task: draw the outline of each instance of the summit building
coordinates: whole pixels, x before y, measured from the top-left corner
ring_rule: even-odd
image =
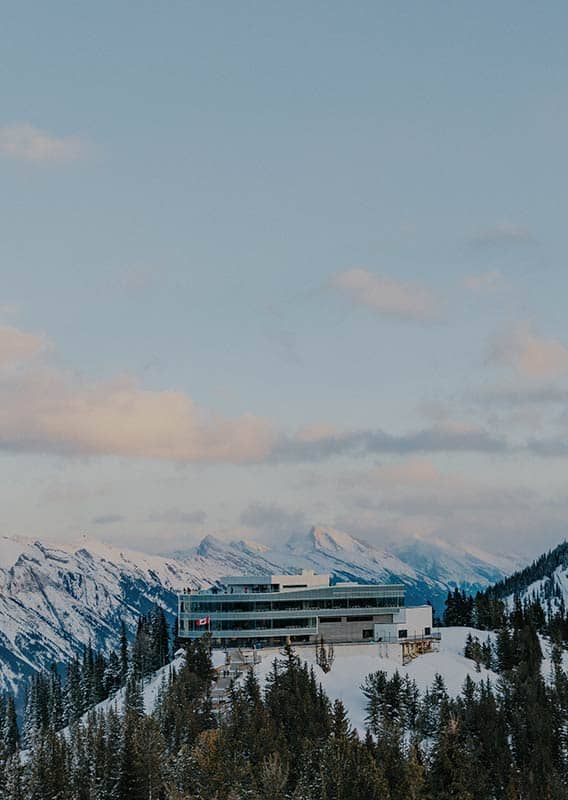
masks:
[[[385,642],[426,642],[437,637],[432,631],[432,609],[430,605],[410,607],[405,606],[404,586],[400,584],[383,584],[331,583],[329,575],[318,575],[310,570],[296,575],[238,576],[221,579],[222,587],[183,593],[179,596],[178,633],[180,638],[194,639],[210,633],[212,646],[229,648],[237,647],[279,646],[288,642],[295,644],[316,642],[323,636],[326,642],[349,643],[370,641]]]

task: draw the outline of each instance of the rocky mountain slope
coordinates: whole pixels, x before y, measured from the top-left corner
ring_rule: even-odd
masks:
[[[194,549],[167,557],[150,555],[110,546],[86,537],[73,544],[56,544],[13,537],[0,537],[0,689],[21,689],[27,676],[34,670],[68,658],[90,640],[97,649],[108,650],[117,640],[122,619],[131,629],[138,615],[155,603],[162,605],[171,622],[177,607],[176,591],[184,587],[207,587],[228,574],[290,572],[303,568],[332,573],[335,579],[376,582],[397,581],[405,584],[409,602],[441,602],[450,588],[457,585],[480,589],[505,576],[509,565],[501,560],[435,544],[421,551],[417,544],[396,551],[370,545],[340,531],[314,527],[305,535],[296,535],[279,547],[269,547],[253,542],[224,542],[208,536]]]

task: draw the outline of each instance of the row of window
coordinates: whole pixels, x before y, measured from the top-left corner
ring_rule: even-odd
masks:
[[[316,628],[317,622],[315,618],[294,618],[274,620],[272,619],[262,620],[212,620],[206,628],[195,624],[196,621],[179,619],[179,631],[232,631],[230,630],[240,631],[244,630],[251,631],[265,631],[274,629],[293,628]]]
[[[314,599],[298,600],[274,599],[270,601],[232,602],[207,601],[197,597],[190,602],[186,601],[180,601],[180,611],[196,613],[243,613],[306,610],[400,607],[404,605],[404,597],[400,595],[389,597],[380,597],[338,598],[318,600]]]

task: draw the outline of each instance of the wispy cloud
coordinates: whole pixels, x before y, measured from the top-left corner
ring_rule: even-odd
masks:
[[[515,245],[528,245],[536,243],[536,239],[530,230],[525,226],[507,222],[502,222],[494,225],[479,229],[470,237],[469,242],[473,247],[491,247]]]
[[[11,326],[0,326],[0,367],[18,363],[23,361],[27,361],[31,358],[43,352],[49,348],[49,343],[45,337],[20,330]]]
[[[439,317],[441,310],[441,302],[433,293],[421,285],[413,283],[403,283],[386,276],[379,275],[364,269],[354,268],[337,274],[329,281],[329,286],[347,296],[357,305],[365,307],[380,316],[392,317],[407,320],[430,321]]]
[[[86,142],[78,137],[57,137],[29,124],[23,123],[0,126],[0,153],[9,158],[37,163],[73,162],[83,157],[86,152]]]
[[[488,360],[492,364],[506,367],[513,370],[519,377],[531,379],[548,379],[568,374],[568,345],[556,338],[542,336],[529,323],[521,323],[503,331],[492,338],[489,345]]]
[[[92,519],[92,523],[96,525],[110,525],[125,521],[126,518],[120,514],[113,514],[111,513],[98,516]]]
[[[207,515],[205,511],[199,509],[190,511],[185,511],[175,507],[152,512],[147,517],[148,521],[162,524],[175,525],[201,525],[205,523],[207,519]]]
[[[466,289],[473,292],[479,292],[496,290],[503,287],[505,283],[501,272],[497,270],[488,270],[488,271],[472,274],[466,277],[463,282]]]
[[[474,426],[455,424],[444,424],[413,432],[401,434],[392,434],[379,429],[342,432],[310,439],[295,437],[284,437],[275,443],[268,459],[276,462],[319,461],[340,456],[357,456],[373,454],[399,454],[453,452],[504,453],[509,451],[510,445],[506,439]]]
[[[248,506],[240,515],[240,523],[269,538],[276,539],[305,530],[307,526],[307,518],[303,512],[295,510],[290,510],[276,504],[255,503]]]
[[[442,474],[432,461],[413,457],[401,463],[399,462],[391,464],[381,465],[372,470],[369,477],[376,484],[387,487],[430,486],[439,482]]]

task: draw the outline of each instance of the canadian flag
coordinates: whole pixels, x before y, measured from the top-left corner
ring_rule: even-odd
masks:
[[[195,624],[198,626],[202,626],[207,625],[210,623],[210,617],[207,617],[196,620]]]

